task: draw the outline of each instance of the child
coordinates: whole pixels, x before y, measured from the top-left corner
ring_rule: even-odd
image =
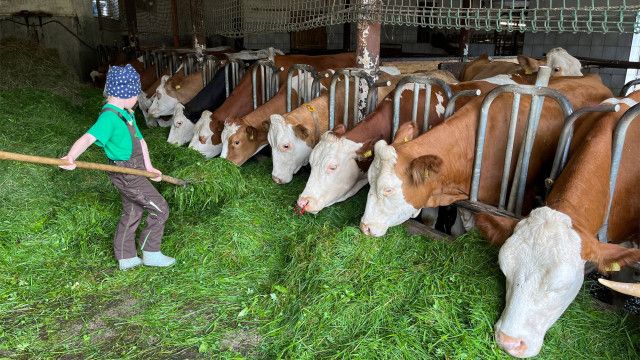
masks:
[[[139,74],[129,63],[125,67],[111,66],[106,76],[105,92],[107,96],[107,102],[103,107],[95,124],[73,144],[67,155],[62,158],[67,160],[71,165],[60,165],[62,169],[73,170],[76,166],[74,162],[92,143],[103,148],[110,164],[150,171],[158,174],[154,181],[161,181],[161,172],[152,166],[146,143],[136,124],[132,109],[136,105],[138,95],[141,91]],[[108,173],[111,181],[120,193],[123,206],[122,214],[114,238],[114,251],[121,271],[140,265],[167,267],[175,264],[175,259],[161,254],[160,245],[165,223],[169,214],[168,204],[162,196],[145,177],[115,173]],[[135,243],[135,232],[141,220],[144,210],[148,210],[147,225],[140,235],[140,245],[143,255],[141,260],[137,255]]]

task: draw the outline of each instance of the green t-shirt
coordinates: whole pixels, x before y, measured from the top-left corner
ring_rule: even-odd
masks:
[[[103,148],[108,158],[115,161],[125,161],[130,159],[133,151],[133,145],[128,128],[124,121],[114,113],[110,111],[106,111],[99,116],[96,122],[86,133],[93,135],[97,139],[95,143],[98,146]],[[135,117],[127,111],[111,104],[105,104],[102,109],[111,108],[122,114],[127,121],[133,124],[138,138],[144,139],[136,124]]]

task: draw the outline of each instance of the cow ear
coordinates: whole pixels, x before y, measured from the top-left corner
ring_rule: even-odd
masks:
[[[537,60],[523,55],[518,55],[517,58],[520,65],[524,70],[525,74],[529,75],[537,72],[541,63]]]
[[[596,263],[600,272],[619,271],[621,268],[634,263],[640,260],[640,249],[626,248],[616,244],[606,243],[601,243],[592,235],[585,236],[585,232],[579,232],[583,240],[582,257],[586,260]],[[588,239],[585,241],[585,237]]]
[[[295,135],[299,138],[303,140],[307,139],[310,135],[310,133],[308,129],[304,126],[302,124],[298,124],[293,128]]]
[[[246,130],[247,134],[247,138],[251,141],[255,141],[257,137],[258,133],[258,131],[255,127],[251,126],[247,126]]]
[[[418,127],[415,123],[411,122],[408,122],[401,124],[397,131],[393,140],[392,144],[401,144],[409,141],[413,139],[418,136]]]
[[[363,143],[363,144],[356,152],[357,159],[360,161],[366,160],[367,159],[372,160],[373,158],[373,149],[374,145],[377,141],[381,139],[381,137],[375,139],[371,139]]]
[[[331,131],[334,135],[339,136],[341,136],[345,134],[346,132],[346,126],[345,128],[344,124],[338,124],[334,126],[334,127]]]
[[[408,170],[408,174],[412,181],[413,185],[418,186],[423,184],[431,177],[439,173],[440,169],[442,165],[443,161],[439,156],[435,155],[424,155],[417,158],[413,159],[409,165]]]
[[[261,125],[262,125],[263,130],[266,132],[268,132],[270,127],[270,123],[271,123],[270,119],[266,119],[268,120],[264,120]]]
[[[501,246],[511,236],[518,221],[513,219],[482,212],[475,215],[475,226],[490,244],[497,246]]]
[[[489,57],[487,53],[484,53],[480,55],[476,60],[480,60],[487,61],[489,60]]]

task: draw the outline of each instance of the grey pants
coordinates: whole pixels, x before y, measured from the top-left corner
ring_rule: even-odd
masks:
[[[131,258],[137,256],[135,241],[135,232],[141,221],[144,210],[148,211],[146,226],[140,234],[139,242],[141,250],[153,252],[159,251],[166,221],[169,215],[169,208],[166,201],[146,177],[116,173],[110,173],[109,178],[121,195],[123,210],[114,238],[114,252],[117,260]],[[120,166],[133,167],[125,161],[114,163]]]

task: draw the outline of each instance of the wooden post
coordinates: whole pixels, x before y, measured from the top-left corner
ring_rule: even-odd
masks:
[[[129,45],[135,48],[139,47],[138,46],[137,37],[137,20],[135,0],[124,0],[125,9],[127,24],[129,43]],[[97,10],[100,11],[100,9]]]
[[[464,27],[466,25],[466,21],[462,18],[461,23],[463,27],[460,31],[459,42],[459,56],[461,56],[461,62],[467,62],[469,53],[470,34],[470,30],[465,28]],[[465,0],[463,3],[463,12],[466,8],[467,11],[464,13],[468,15],[468,12],[471,5],[471,0]]]
[[[198,46],[202,47],[206,47],[206,38],[204,34],[204,13],[203,0],[190,0],[190,11],[193,27],[193,47],[195,48]]]
[[[171,0],[171,10],[172,28],[173,42],[173,46],[177,48],[178,47],[180,46],[179,39],[179,28],[178,24],[177,5],[177,0]]]
[[[359,19],[357,26],[356,42],[357,44],[356,57],[357,67],[363,69],[374,76],[379,66],[380,42],[380,35],[381,25],[379,21],[372,21],[371,17],[375,18],[379,15],[380,5],[380,0],[359,0],[360,6],[367,9],[368,17]],[[362,79],[360,82],[358,98],[358,106],[360,117],[364,116],[367,105],[366,101],[367,95],[366,82]],[[357,122],[361,119],[352,119]]]

